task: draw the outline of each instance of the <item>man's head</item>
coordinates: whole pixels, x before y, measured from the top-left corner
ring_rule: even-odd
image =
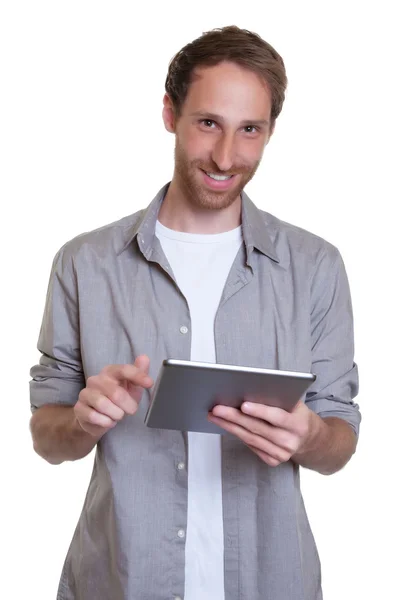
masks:
[[[164,100],[163,118],[167,130],[176,134],[175,162],[174,177],[190,201],[201,207],[216,209],[230,206],[256,172],[263,154],[283,105],[287,80],[283,61],[278,53],[255,33],[232,26],[205,33],[178,52],[171,62],[166,80],[166,94]],[[218,181],[208,175],[220,178],[229,178]]]

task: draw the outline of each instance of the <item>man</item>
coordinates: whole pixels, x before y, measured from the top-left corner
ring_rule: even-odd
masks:
[[[176,136],[175,167],[172,181],[161,190],[147,209],[71,241],[62,247],[54,260],[38,347],[43,357],[31,372],[32,432],[35,450],[51,463],[80,459],[97,446],[93,473],[83,510],[64,565],[58,593],[58,600],[151,600],[181,598],[188,600],[317,600],[322,598],[319,561],[300,492],[299,465],[330,475],[344,466],[355,451],[361,414],[353,400],[357,392],[357,368],[353,361],[353,330],[351,304],[346,274],[338,250],[322,239],[258,210],[242,190],[255,174],[282,107],[287,80],[282,59],[272,47],[255,34],[232,26],[206,33],[180,51],[170,63],[163,109],[164,126]],[[151,429],[143,425],[152,384],[165,357],[312,372],[318,376],[305,398],[292,412],[245,402],[240,410],[217,406],[208,417],[234,436],[224,436]]]

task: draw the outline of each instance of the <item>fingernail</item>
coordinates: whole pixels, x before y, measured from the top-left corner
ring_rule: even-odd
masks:
[[[252,411],[252,407],[250,403],[248,402],[244,402],[241,407],[242,411],[245,412],[250,412]]]

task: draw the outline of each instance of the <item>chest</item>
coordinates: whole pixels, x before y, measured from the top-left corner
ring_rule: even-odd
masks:
[[[249,366],[291,370],[310,370],[311,351],[310,344],[310,307],[308,274],[300,269],[282,268],[264,255],[255,255],[252,267],[246,265],[244,252],[241,248],[233,259],[228,257],[223,271],[204,269],[201,274],[196,269],[188,275],[190,281],[197,281],[199,274],[199,293],[197,299],[190,296],[196,293],[184,277],[175,277],[168,262],[150,261],[127,255],[109,265],[94,265],[91,286],[79,281],[82,290],[79,307],[80,313],[80,333],[82,357],[86,377],[98,373],[106,364],[132,363],[139,354],[147,354],[151,359],[151,376],[155,377],[164,358],[190,359],[192,327],[190,304],[195,302],[201,311],[203,302],[206,308],[212,299],[215,306],[214,333],[217,362]]]

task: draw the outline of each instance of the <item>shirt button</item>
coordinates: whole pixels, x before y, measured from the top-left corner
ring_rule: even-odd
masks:
[[[183,470],[185,467],[185,463],[183,462],[179,462],[177,465],[177,469],[179,470]]]
[[[185,534],[185,531],[183,529],[179,529],[177,533],[178,537],[183,538],[184,538]]]
[[[180,331],[183,335],[184,334],[188,333],[188,328],[186,326],[182,326],[180,327]]]

